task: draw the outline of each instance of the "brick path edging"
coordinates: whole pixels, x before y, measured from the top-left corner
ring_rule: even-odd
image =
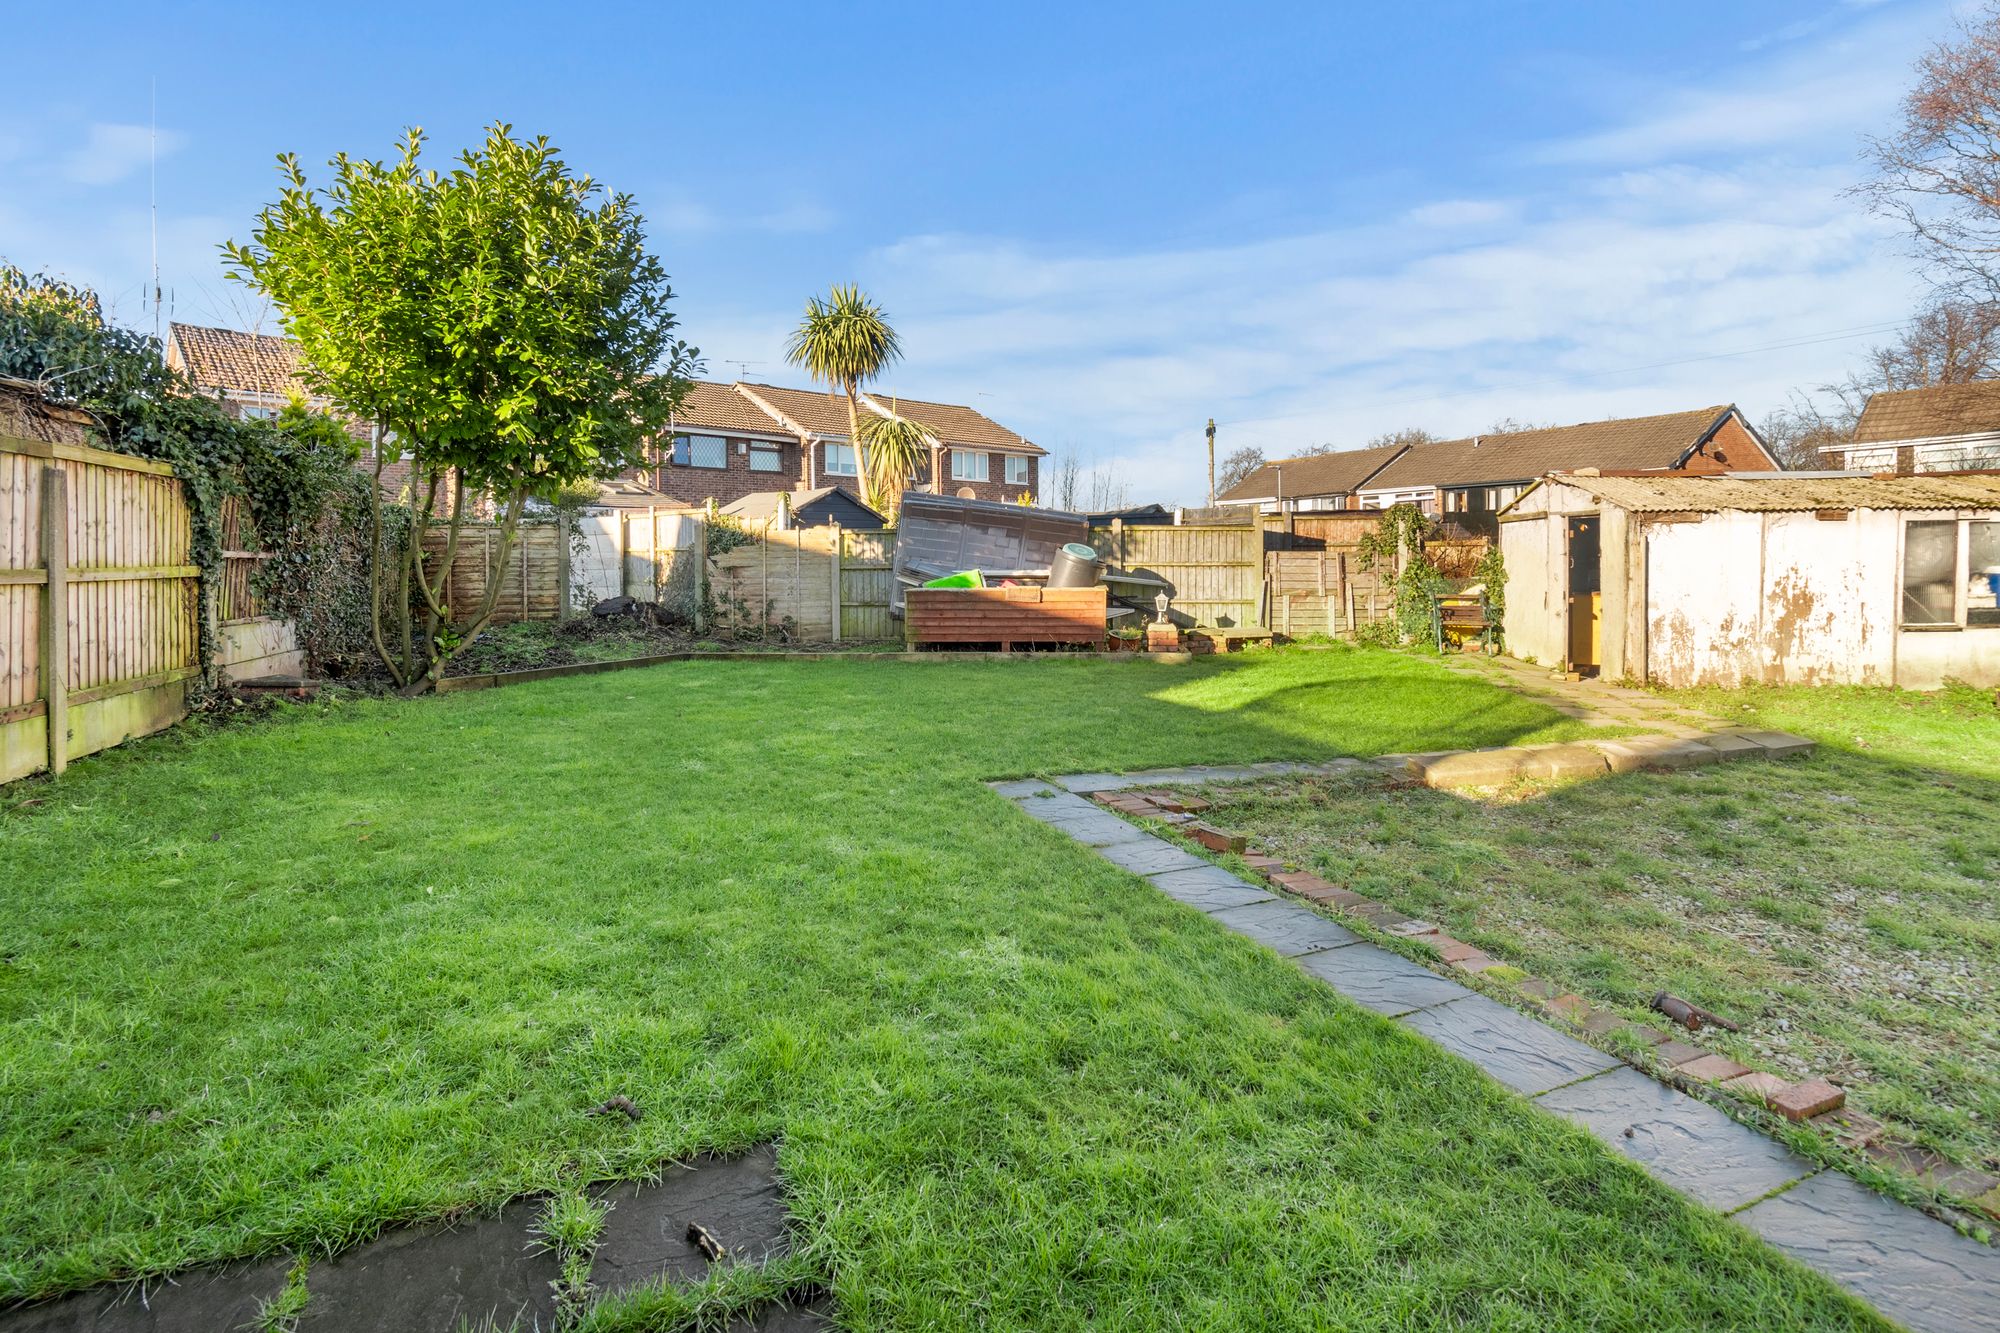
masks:
[[[1141,828],[1086,796],[1173,785],[1374,769],[1437,786],[1493,785],[1534,774],[1529,766],[1572,764],[1593,772],[1683,768],[1735,758],[1807,753],[1813,742],[1782,733],[1735,731],[1697,740],[1645,737],[1564,745],[1297,763],[1200,766],[1126,774],[1101,773],[987,784],[1029,816],[1080,842],[1232,931],[1262,943],[1350,999],[1418,1033],[1548,1110],[1572,1120],[1678,1192],[1731,1218],[1918,1333],[1991,1327],[2000,1305],[2000,1252],[1837,1171],[1822,1169],[1716,1107],[1656,1080],[1617,1058],[1361,937],[1302,903],[1292,902]],[[1468,973],[1501,965],[1432,927],[1370,902],[1362,918],[1391,934],[1425,936],[1464,952],[1446,960]],[[1252,857],[1278,888],[1323,905],[1353,907],[1368,901],[1313,876],[1293,875],[1269,857]],[[1582,999],[1549,989],[1543,1008],[1589,1022]],[[1190,828],[1206,804],[1179,798],[1175,809],[1154,808]],[[1678,1063],[1692,1063],[1710,1054],[1691,1047]]]

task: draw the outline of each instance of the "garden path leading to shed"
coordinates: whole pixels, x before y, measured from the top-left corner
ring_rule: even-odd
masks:
[[[1022,811],[1147,878],[1155,889],[1266,947],[1350,999],[1405,1026],[1553,1114],[1568,1118],[1674,1190],[1738,1222],[1918,1333],[2000,1327],[2000,1252],[1915,1209],[1898,1204],[1836,1171],[1825,1170],[1715,1107],[1648,1077],[1603,1051],[1362,938],[1301,902],[1290,901],[1135,826],[1088,798],[1088,794],[1303,773],[1352,771],[1353,760],[1328,763],[1198,767],[989,784]],[[1464,753],[1384,757],[1376,766],[1418,776],[1468,756]],[[1811,746],[1801,738],[1759,732],[1749,749],[1776,755]],[[1703,743],[1662,736],[1624,743],[1620,748],[1663,755]],[[1705,762],[1740,757],[1725,734]]]

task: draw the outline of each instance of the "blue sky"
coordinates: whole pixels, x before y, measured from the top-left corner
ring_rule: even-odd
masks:
[[[178,319],[269,329],[272,315],[222,275],[215,253],[276,192],[275,155],[385,154],[405,125],[422,125],[442,159],[497,119],[552,137],[575,167],[637,197],[713,377],[800,382],[779,351],[806,295],[858,280],[888,308],[907,344],[891,390],[973,404],[1043,445],[1074,447],[1146,499],[1199,500],[1204,419],[1218,419],[1222,451],[1250,443],[1275,456],[1411,424],[1455,434],[1502,419],[1563,422],[1735,401],[1760,418],[1794,387],[1833,379],[1910,312],[1924,285],[1898,234],[1842,192],[1861,177],[1860,136],[1888,129],[1918,53],[1953,29],[1946,0],[1723,4],[1149,5],[326,6],[296,17],[273,5],[44,5],[29,22],[40,60],[16,63],[0,96],[0,257],[97,285],[120,319],[147,327],[149,90],[158,78],[160,257]]]

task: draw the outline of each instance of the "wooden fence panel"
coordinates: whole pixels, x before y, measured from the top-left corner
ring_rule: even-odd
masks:
[[[42,457],[0,451],[0,723],[13,723],[17,711],[36,705],[41,698],[39,663],[44,576],[42,570],[40,525]]]
[[[185,715],[186,681],[198,671],[199,572],[191,563],[191,520],[170,466],[60,441],[0,437],[0,782],[48,767],[59,772],[67,760],[160,729]]]
[[[1091,530],[1091,543],[1109,562],[1129,572],[1150,574],[1171,584],[1174,611],[1184,615],[1198,627],[1241,628],[1258,626],[1264,574],[1262,533],[1253,526],[1158,526],[1113,524]],[[1114,588],[1113,592],[1150,603],[1151,590]]]
[[[561,528],[559,524],[523,522],[507,556],[494,609],[494,624],[527,619],[557,619],[565,595],[559,585],[567,563],[563,558]],[[455,616],[469,616],[484,600],[493,559],[501,542],[497,524],[466,523],[447,580],[448,603]],[[424,536],[426,556],[441,559],[448,545],[448,526],[437,522]]]
[[[1361,568],[1358,558],[1348,551],[1271,552],[1266,558],[1270,591],[1269,626],[1275,634],[1296,638],[1309,636],[1354,637],[1360,628],[1393,618],[1392,570]]]
[[[789,617],[795,636],[808,640],[827,640],[833,636],[833,594],[836,557],[830,528],[812,528],[787,531],[769,530],[755,533],[752,540],[725,553],[713,561],[712,588],[720,621],[741,629],[781,627]]]
[[[839,638],[854,641],[877,641],[897,639],[901,631],[898,622],[889,614],[892,589],[895,531],[841,531],[840,606]]]

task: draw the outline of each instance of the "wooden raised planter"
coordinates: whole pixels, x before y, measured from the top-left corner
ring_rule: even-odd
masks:
[[[1107,594],[1105,588],[1053,589],[1029,586],[974,589],[911,589],[906,593],[904,625],[906,643],[913,647],[932,645],[997,644],[1009,649],[1018,645],[1056,643],[1102,646],[1106,637]]]

